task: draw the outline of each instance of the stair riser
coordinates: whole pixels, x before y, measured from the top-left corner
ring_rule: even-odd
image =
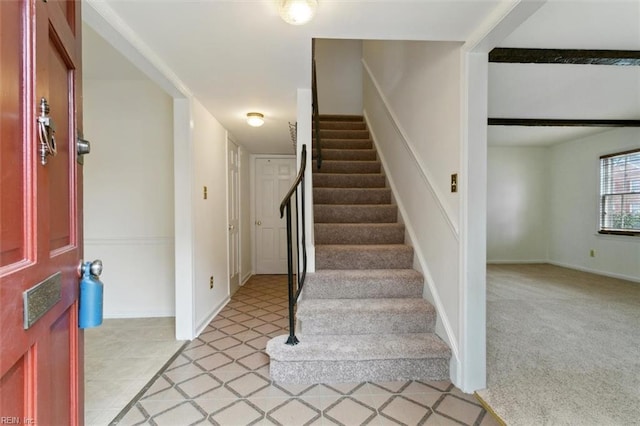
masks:
[[[304,289],[304,298],[327,299],[341,298],[344,299],[352,298],[356,299],[363,298],[414,298],[421,297],[423,289],[422,283],[381,282],[368,283],[356,282],[344,282],[337,284],[313,285],[306,283]]]
[[[320,121],[320,129],[323,130],[366,130],[366,125],[364,122],[348,121]],[[312,123],[312,129],[315,130],[315,123]]]
[[[365,129],[366,130],[332,130],[320,128],[320,137],[324,139],[369,139],[369,131]]]
[[[397,206],[393,205],[335,205],[330,204],[324,205],[315,204],[314,209],[314,219],[316,223],[393,223],[397,222]]]
[[[398,226],[390,227],[371,226],[369,227],[365,226],[349,227],[336,224],[321,224],[315,223],[315,244],[365,244],[369,245],[374,244],[400,244],[404,243],[404,229]]]
[[[323,161],[327,160],[328,161],[334,160],[343,161],[351,160],[358,161],[373,161],[377,159],[376,151],[371,149],[330,149],[327,147],[323,147],[322,155]],[[312,152],[314,160],[316,157],[316,153],[315,148]]]
[[[370,139],[327,139],[323,138],[321,144],[322,150],[329,149],[338,149],[359,150],[369,150],[373,149],[373,145]],[[312,144],[312,150],[315,152],[317,148],[314,141]]]
[[[318,188],[322,187],[329,188],[384,188],[386,184],[385,176],[376,174],[363,174],[357,175],[353,174],[336,174],[316,173],[313,177],[313,186]]]
[[[402,251],[398,250],[376,251],[354,250],[337,250],[325,249],[321,246],[316,246],[316,269],[334,269],[338,270],[361,269],[411,269],[413,262],[413,252],[406,250]]]
[[[343,121],[360,122],[364,122],[364,117],[361,115],[347,115],[325,114],[320,114],[319,119],[322,127],[322,122],[329,121]]]
[[[373,381],[382,382],[414,380],[426,380],[441,381],[450,380],[449,373],[449,358],[431,358],[429,359],[376,360],[356,361],[305,361],[291,362],[271,360],[270,367],[270,375],[274,381],[286,384],[334,383],[347,382],[360,382]]]
[[[378,189],[369,189],[327,188],[315,188],[313,191],[314,203],[319,204],[355,204],[359,205],[366,204],[391,204],[391,190],[386,188]]]
[[[317,168],[317,161],[314,159],[312,166],[313,166],[312,170],[315,172],[330,173],[359,173],[363,174],[370,173],[381,173],[381,164],[376,161],[329,161],[323,160],[320,171]]]
[[[432,311],[425,310],[424,312],[359,312],[355,311],[347,312],[342,312],[339,318],[332,312],[325,315],[317,314],[309,318],[298,315],[300,332],[309,338],[314,335],[353,335],[415,333],[430,333],[434,331],[435,323],[435,317]]]

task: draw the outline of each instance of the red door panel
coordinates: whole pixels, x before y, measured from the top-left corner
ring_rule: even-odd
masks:
[[[0,215],[0,415],[39,425],[83,425],[83,334],[78,328],[78,267],[81,257],[81,171],[75,155],[76,138],[81,129],[80,74],[80,35],[76,27],[80,14],[80,1],[0,0],[0,166]],[[39,130],[37,122],[42,97],[47,99],[50,111],[48,115],[55,125],[56,156],[48,156],[46,165],[41,164]],[[44,281],[49,282],[45,293],[34,292],[29,298],[33,303],[23,302],[23,293]],[[25,305],[38,318],[25,325]]]
[[[49,205],[50,252],[69,246],[72,242],[71,233],[74,219],[71,215],[71,198],[73,173],[69,173],[71,164],[75,164],[75,154],[70,159],[70,154],[74,154],[73,147],[63,143],[57,146],[57,156],[47,164],[48,173]],[[51,31],[50,36],[48,54],[49,93],[48,97],[51,111],[50,115],[56,125],[55,132],[56,139],[63,141],[69,140],[69,136],[75,123],[69,118],[74,112],[69,110],[68,94],[72,89],[71,84],[73,80],[73,64],[65,60],[64,46],[60,45],[53,37],[57,35]]]
[[[0,140],[2,144],[0,149],[0,268],[17,263],[25,258],[25,232],[24,211],[26,210],[25,199],[24,153],[22,149],[24,135],[22,124],[24,117],[20,114],[22,110],[23,96],[21,92],[23,57],[24,50],[23,45],[18,42],[21,38],[21,6],[19,2],[12,2],[1,1],[0,6],[0,16],[2,20],[0,27],[0,53],[1,57],[0,78],[1,85],[0,96]]]

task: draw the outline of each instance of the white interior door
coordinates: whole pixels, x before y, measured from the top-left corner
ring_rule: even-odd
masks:
[[[255,166],[255,200],[256,212],[255,216],[256,256],[256,274],[282,274],[287,273],[287,256],[286,223],[285,218],[280,219],[279,205],[295,179],[296,175],[295,158],[257,158]]]
[[[228,225],[229,235],[228,239],[229,249],[229,294],[233,295],[239,287],[240,281],[240,275],[239,271],[240,267],[239,228],[239,211],[240,207],[239,196],[239,163],[238,146],[229,139],[227,140],[228,162]]]

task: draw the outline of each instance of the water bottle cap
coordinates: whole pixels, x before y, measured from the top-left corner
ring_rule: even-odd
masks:
[[[102,272],[103,266],[102,261],[100,260],[96,260],[91,263],[90,267],[90,271],[91,275],[96,276],[100,276]]]

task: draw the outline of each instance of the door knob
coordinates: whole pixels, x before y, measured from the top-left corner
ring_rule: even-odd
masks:
[[[262,222],[258,220],[259,221],[254,222],[257,223],[255,224],[259,226],[263,223]]]
[[[89,154],[91,151],[91,146],[89,141],[78,137],[76,142],[76,146],[77,162],[80,164],[84,164],[84,155]]]
[[[228,228],[230,231],[234,229],[234,225],[231,225],[231,223],[228,227]]]
[[[91,146],[89,141],[81,138],[78,138],[76,143],[77,149],[77,155],[79,156],[89,154],[91,151]]]

